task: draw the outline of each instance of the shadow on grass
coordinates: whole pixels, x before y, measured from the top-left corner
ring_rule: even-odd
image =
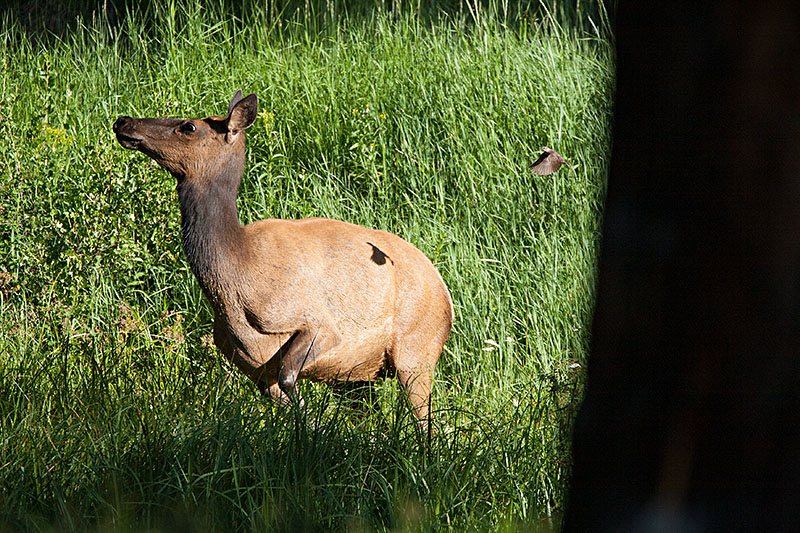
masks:
[[[592,30],[592,21],[598,22],[604,19],[608,10],[602,0],[587,3],[580,0],[557,1],[529,0],[499,2],[491,0],[433,0],[421,1],[399,0],[275,0],[264,3],[232,0],[200,1],[195,3],[178,1],[171,5],[158,0],[65,0],[10,0],[0,12],[7,26],[17,25],[29,39],[46,43],[62,38],[67,38],[80,24],[89,25],[93,22],[109,30],[113,36],[127,32],[126,20],[134,12],[138,25],[149,29],[148,34],[157,35],[157,28],[166,24],[182,27],[191,22],[192,15],[200,11],[210,12],[236,26],[265,24],[279,35],[285,28],[300,23],[306,31],[325,32],[334,21],[368,19],[382,13],[397,16],[410,14],[427,25],[443,18],[459,20],[463,29],[489,19],[514,26],[524,20],[533,23],[556,13],[561,21],[588,31]]]
[[[542,497],[558,501],[561,495],[536,495],[528,483],[544,470],[559,466],[537,462],[543,446],[556,445],[558,429],[548,429],[555,417],[537,402],[511,409],[502,424],[492,418],[454,410],[436,413],[442,422],[437,436],[430,441],[418,433],[413,415],[400,401],[387,412],[368,417],[346,406],[340,396],[320,387],[302,410],[257,402],[229,403],[203,416],[193,417],[191,407],[168,422],[143,412],[142,405],[119,410],[116,430],[98,427],[90,431],[49,427],[52,445],[61,451],[60,460],[44,460],[46,443],[38,443],[39,452],[9,455],[10,469],[23,471],[13,484],[6,471],[0,517],[0,528],[84,530],[93,529],[179,531],[237,530],[285,531],[350,530],[427,530],[457,524],[495,528],[498,523],[517,526],[535,524]],[[102,426],[107,418],[82,422]],[[24,472],[38,472],[34,480]]]

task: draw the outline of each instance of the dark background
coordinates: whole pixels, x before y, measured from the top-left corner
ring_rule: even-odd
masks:
[[[585,401],[574,430],[575,464],[566,527],[568,531],[688,531],[795,530],[800,516],[800,178],[800,5],[796,2],[717,2],[715,7],[687,1],[621,2],[616,14],[618,80],[612,155],[596,311]]]

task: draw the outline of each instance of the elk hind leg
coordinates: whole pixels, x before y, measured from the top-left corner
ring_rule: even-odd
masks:
[[[428,341],[428,345],[409,342],[407,338],[402,344],[395,346],[393,361],[399,383],[405,392],[420,427],[423,431],[428,431],[431,427],[432,420],[430,410],[431,394],[435,363],[438,359],[442,347],[437,343]]]

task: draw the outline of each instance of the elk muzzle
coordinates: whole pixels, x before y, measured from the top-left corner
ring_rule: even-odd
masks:
[[[165,167],[171,166],[164,160],[164,156],[176,143],[175,129],[185,120],[177,119],[131,118],[125,115],[117,119],[112,127],[118,141],[126,149],[137,150],[154,159]]]
[[[135,125],[136,119],[126,116],[122,116],[117,119],[113,125],[112,129],[115,134],[118,141],[125,149],[137,149],[142,141],[141,136],[137,135],[135,131]]]

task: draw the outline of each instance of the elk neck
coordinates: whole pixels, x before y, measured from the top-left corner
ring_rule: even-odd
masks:
[[[225,164],[219,166],[217,171],[189,178],[178,179],[177,189],[182,219],[182,233],[184,250],[191,268],[203,287],[207,291],[213,286],[220,286],[224,281],[225,273],[234,266],[246,251],[244,244],[244,228],[239,221],[236,201],[244,165],[244,157],[233,157]]]

